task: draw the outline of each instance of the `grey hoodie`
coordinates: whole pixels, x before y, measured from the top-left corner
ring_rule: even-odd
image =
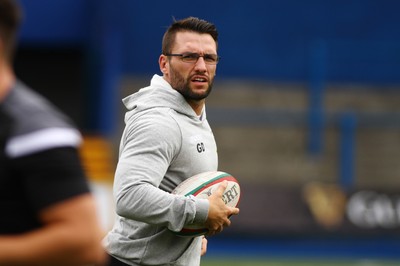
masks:
[[[114,181],[114,197],[116,205],[116,218],[113,228],[107,235],[104,240],[105,247],[112,256],[130,265],[174,265],[191,266],[200,265],[201,237],[192,238],[175,236],[174,232],[181,230],[184,225],[192,223],[201,223],[206,221],[209,204],[207,200],[169,194],[179,183],[192,176],[201,172],[217,170],[218,164],[216,143],[204,111],[199,118],[180,93],[175,90],[160,76],[154,75],[151,81],[151,85],[125,98],[123,102],[128,110],[125,116],[125,127],[121,140],[119,158]]]

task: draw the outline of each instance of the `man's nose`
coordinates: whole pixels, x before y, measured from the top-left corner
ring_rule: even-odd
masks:
[[[203,57],[199,57],[195,65],[196,69],[206,69],[206,65],[205,61]]]

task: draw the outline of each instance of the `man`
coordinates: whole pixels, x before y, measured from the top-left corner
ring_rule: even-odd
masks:
[[[28,88],[17,79],[12,68],[12,55],[15,48],[16,33],[20,22],[20,10],[14,0],[0,0],[0,214],[0,265],[55,265],[99,265],[104,263],[107,257],[101,244],[101,229],[98,223],[94,198],[89,192],[89,188],[80,162],[77,149],[81,139],[79,132],[73,127],[70,121],[46,100]]]
[[[205,253],[207,240],[202,237],[178,237],[173,233],[181,230],[184,225],[192,223],[205,223],[209,231],[207,235],[213,235],[222,231],[224,227],[230,225],[229,217],[238,213],[240,209],[228,207],[223,203],[222,196],[227,184],[222,184],[215,193],[207,199],[198,199],[169,194],[180,183],[191,176],[204,172],[217,170],[218,165],[217,150],[213,134],[206,119],[205,100],[211,91],[219,58],[217,54],[218,34],[214,25],[198,18],[190,17],[173,23],[164,34],[162,45],[162,54],[159,58],[159,67],[164,76],[154,75],[149,86],[123,100],[128,111],[125,117],[126,126],[120,144],[120,153],[114,183],[114,189],[117,217],[113,228],[104,239],[105,246],[111,256],[111,265],[177,265],[188,266],[199,265],[201,255]]]

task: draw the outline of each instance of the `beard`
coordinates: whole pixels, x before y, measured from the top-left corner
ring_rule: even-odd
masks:
[[[170,77],[171,86],[176,90],[187,100],[192,100],[196,101],[204,99],[211,93],[213,84],[213,79],[208,80],[208,87],[206,91],[202,92],[195,92],[190,86],[190,82],[191,78],[190,77],[186,79],[177,71],[172,67],[171,66]]]

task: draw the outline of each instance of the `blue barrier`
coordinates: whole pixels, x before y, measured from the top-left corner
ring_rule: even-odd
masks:
[[[317,40],[311,45],[310,58],[310,71],[309,110],[309,152],[313,155],[320,155],[323,150],[324,120],[323,100],[324,96],[324,84],[326,76],[327,54],[327,47],[325,41],[321,40]]]
[[[357,120],[355,114],[349,112],[347,113],[343,113],[340,117],[339,125],[340,135],[340,141],[339,164],[339,183],[344,190],[348,191],[354,187],[355,179],[355,159],[356,137],[356,130]]]
[[[89,106],[86,110],[89,114],[86,123],[89,129],[99,132],[105,135],[111,135],[114,131],[116,127],[115,117],[117,117],[118,103],[120,103],[118,90],[120,80],[122,76],[122,38],[118,22],[119,9],[112,2],[105,0],[97,1],[97,5],[93,5],[90,20],[91,34],[88,35],[85,47],[87,56],[87,70],[89,78],[89,84],[88,88],[89,92],[88,99]]]
[[[242,257],[263,258],[314,258],[359,259],[400,259],[400,241],[397,237],[389,238],[376,237],[374,238],[336,238],[307,237],[301,238],[285,237],[275,238],[271,237],[257,238],[251,238],[243,236],[234,237],[218,236],[209,239],[207,253],[207,257],[215,257],[222,256],[238,258]]]

